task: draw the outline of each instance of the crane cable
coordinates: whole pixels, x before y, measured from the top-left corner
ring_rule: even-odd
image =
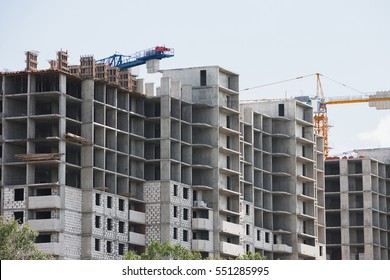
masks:
[[[331,81],[340,85],[346,87],[363,95],[367,95],[367,93],[361,91],[351,87],[343,83],[337,81],[329,77],[325,76],[321,74],[320,75],[325,78],[326,78]]]
[[[301,76],[298,77],[289,79],[276,82],[265,84],[253,87],[247,88],[240,90],[241,91],[246,91],[254,89],[268,86],[282,83],[287,82],[304,78],[316,75],[317,74],[311,74],[307,75]]]
[[[313,73],[315,74],[310,74],[302,76],[297,76],[299,77],[284,80],[270,83],[257,86],[253,87],[251,87],[240,90],[240,92],[242,91],[246,91],[258,88],[269,86],[282,83],[291,81],[301,79],[308,77],[317,75],[317,73]],[[343,83],[342,83],[322,74],[318,73],[321,76],[333,82],[350,89],[359,93],[360,94],[364,95],[368,95],[370,93],[368,92],[363,92],[354,88],[351,87]]]

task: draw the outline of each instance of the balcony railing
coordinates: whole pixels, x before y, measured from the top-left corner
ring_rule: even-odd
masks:
[[[272,246],[272,250],[275,252],[280,253],[292,253],[292,247],[285,244],[273,244]]]
[[[62,255],[61,243],[51,242],[47,243],[37,243],[35,244],[37,248],[50,255]]]
[[[243,229],[242,225],[229,222],[225,221],[221,221],[220,226],[220,230],[224,233],[232,234],[233,235],[242,235],[243,231]]]
[[[33,196],[28,198],[28,205],[29,209],[33,209],[56,208],[61,208],[61,200],[59,196],[55,195],[49,195],[47,196]]]
[[[192,250],[199,251],[212,252],[213,250],[213,245],[211,241],[207,240],[192,240]]]
[[[243,254],[244,252],[243,246],[235,244],[225,242],[221,242],[220,245],[220,250],[221,254],[229,255],[234,256],[238,256]]]
[[[129,221],[133,223],[144,224],[145,224],[145,213],[137,211],[131,210],[129,212]]]
[[[192,221],[192,229],[195,230],[212,230],[213,228],[213,223],[212,218],[193,218]]]
[[[129,232],[129,243],[132,244],[143,246],[145,246],[145,235],[143,234],[133,232]]]
[[[60,219],[36,219],[34,220],[29,220],[28,223],[30,227],[34,230],[39,231],[57,231],[55,232],[61,231],[61,226]]]
[[[298,252],[299,254],[311,257],[316,257],[316,254],[317,250],[315,246],[311,246],[306,244],[299,243],[301,244],[298,244]]]

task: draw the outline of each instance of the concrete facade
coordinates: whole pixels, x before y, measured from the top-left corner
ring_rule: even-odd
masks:
[[[389,148],[385,149],[358,150],[352,155],[328,158],[325,162],[326,222],[327,254],[327,259],[360,260],[388,260],[390,255],[389,209],[390,201],[389,197],[390,191],[389,179],[390,173]]]
[[[140,79],[135,85],[132,78],[126,79],[126,84],[95,77],[96,73],[106,76],[91,57],[82,57],[82,66],[69,66],[69,72],[57,69],[0,74],[1,118],[1,212],[28,224],[39,232],[37,246],[60,259],[120,259],[129,249],[141,253],[151,241],[179,243],[189,249],[200,251],[203,257],[221,256],[231,258],[256,250],[270,259],[324,259],[325,233],[323,141],[313,134],[313,109],[304,103],[294,100],[239,104],[239,75],[217,66],[189,68],[162,71],[161,86],[155,90],[153,84],[144,84]]]
[[[201,252],[204,257],[211,256],[235,257],[248,251],[257,251],[271,259],[325,259],[325,233],[323,143],[322,138],[313,136],[313,111],[312,107],[296,100],[239,104],[238,75],[217,66],[170,70],[164,70],[161,85],[145,102],[145,124],[146,138],[145,151],[146,155],[145,170],[148,192],[153,198],[153,206],[162,211],[158,216],[148,215],[146,229],[151,231],[162,242],[180,243],[187,247]],[[145,201],[151,200],[145,196]],[[187,217],[189,211],[192,217]]]
[[[1,206],[2,213],[7,216],[13,216],[39,232],[37,243],[39,247],[60,259],[118,259],[130,248],[142,252],[145,244],[143,189],[144,146],[143,115],[144,97],[116,85],[93,79],[82,79],[59,70],[45,70],[43,71],[7,73],[1,75],[1,144],[2,149],[1,174],[2,195]]]
[[[247,227],[252,230],[245,240],[246,246],[260,252],[270,259],[325,259],[325,222],[324,201],[323,138],[313,135],[313,107],[293,99],[286,100],[242,103],[241,107],[242,157],[241,169],[243,176],[242,188],[244,192],[244,207],[247,213],[246,218]]]
[[[233,257],[243,253],[242,238],[242,224],[240,182],[239,110],[238,93],[238,75],[219,67],[203,67],[162,71],[161,85],[154,96],[151,91],[145,103],[145,129],[146,133],[145,154],[146,193],[151,188],[160,190],[159,195],[150,190],[151,196],[160,197],[153,201],[160,210],[159,217],[148,217],[146,229],[154,232],[161,242],[169,241],[173,243],[179,242],[187,248],[200,251],[204,257],[218,255]],[[159,229],[152,223],[159,218]],[[145,201],[149,201],[150,197],[145,197]]]

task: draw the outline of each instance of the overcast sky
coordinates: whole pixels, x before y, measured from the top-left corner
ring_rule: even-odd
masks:
[[[57,50],[68,50],[71,64],[78,64],[80,55],[93,54],[96,59],[106,57],[117,51],[127,55],[159,44],[175,48],[175,57],[163,60],[160,67],[165,69],[212,65],[218,65],[240,74],[240,85],[242,89],[293,78],[318,72],[329,78],[322,78],[323,89],[325,97],[358,95],[362,92],[372,92],[390,90],[390,0],[356,0],[352,1],[334,0],[320,1],[310,0],[204,1],[165,0],[161,1],[139,0],[83,1],[77,0],[57,1],[50,0],[25,1],[0,1],[0,69],[23,70],[25,66],[24,50],[39,50],[39,68],[44,69],[49,67],[47,60],[54,59]],[[340,153],[358,148],[373,148],[390,146],[390,110],[378,111],[364,103],[359,105],[328,105],[328,114],[333,127],[330,131],[330,143],[334,147],[332,153]],[[283,98],[304,95],[314,96],[316,92],[316,81],[314,76],[303,79],[241,92],[241,99]]]

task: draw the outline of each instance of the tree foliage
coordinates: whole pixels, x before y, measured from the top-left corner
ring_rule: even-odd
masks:
[[[259,252],[257,252],[253,253],[252,251],[248,251],[245,255],[241,255],[236,258],[236,260],[266,260],[266,257],[261,255]]]
[[[140,255],[133,251],[128,251],[124,258],[126,260],[201,260],[202,258],[200,253],[191,251],[179,244],[175,244],[173,245],[168,242],[162,244],[156,241],[152,241],[146,249],[146,251]],[[255,253],[249,252],[244,255],[237,257],[236,260],[265,260],[266,258],[257,252]],[[223,258],[219,256],[214,257],[206,259],[213,260],[223,260]]]
[[[173,245],[168,242],[162,244],[156,241],[152,241],[146,249],[145,253],[138,255],[133,251],[129,251],[124,257],[125,260],[200,260],[201,256],[199,252],[193,252],[187,249],[178,243]]]
[[[51,259],[51,257],[38,249],[35,244],[34,241],[38,234],[37,232],[31,229],[28,225],[24,224],[19,224],[16,220],[0,216],[0,260],[44,260]]]

